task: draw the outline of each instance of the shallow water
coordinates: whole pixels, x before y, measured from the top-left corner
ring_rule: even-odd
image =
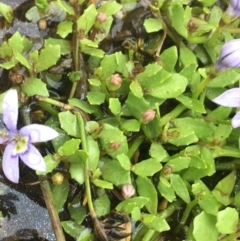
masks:
[[[4,238],[8,237],[8,241],[17,239],[9,239],[13,236],[18,232],[18,234],[22,230],[33,230],[37,231],[39,237],[44,238],[50,241],[54,241],[55,239],[50,221],[47,210],[35,202],[31,200],[28,196],[8,186],[1,182],[0,183],[0,193],[3,195],[7,195],[12,194],[12,196],[16,195],[19,200],[12,200],[16,209],[17,214],[13,214],[9,212],[9,221],[7,216],[0,218],[0,223],[1,227],[0,232],[0,239],[7,240]],[[30,190],[31,186],[28,187]]]

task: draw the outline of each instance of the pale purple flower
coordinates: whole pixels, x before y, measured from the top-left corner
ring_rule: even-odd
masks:
[[[214,102],[220,105],[227,107],[240,107],[240,88],[233,88],[226,91],[219,96],[212,100]],[[233,128],[236,128],[240,126],[240,111],[238,111],[232,119],[231,122]]]
[[[240,0],[230,0],[229,5],[227,11],[227,15],[229,15],[231,17],[236,18],[240,17]]]
[[[223,45],[221,50],[219,58],[217,60],[216,65],[216,69],[219,70],[223,70],[229,68],[236,68],[240,67],[240,39],[233,39],[235,40],[231,40]]]
[[[46,171],[46,165],[43,158],[40,153],[35,146],[30,143],[39,142],[45,142],[55,138],[59,135],[54,129],[43,125],[37,124],[33,124],[22,127],[20,130],[17,130],[18,108],[18,97],[16,89],[12,89],[7,92],[4,97],[2,103],[3,120],[8,130],[0,130],[0,144],[6,145],[2,159],[2,165],[3,171],[6,177],[14,183],[18,183],[19,179],[19,156],[23,162],[32,169],[43,172]]]

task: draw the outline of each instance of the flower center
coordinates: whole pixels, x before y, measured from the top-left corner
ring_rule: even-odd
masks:
[[[26,152],[27,148],[28,150],[28,146],[29,138],[27,136],[23,136],[18,134],[16,134],[13,139],[14,144],[13,155],[21,154],[25,152]]]

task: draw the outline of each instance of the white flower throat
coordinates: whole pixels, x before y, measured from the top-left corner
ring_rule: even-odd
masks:
[[[13,155],[25,153],[28,148],[29,138],[27,136],[23,136],[19,134],[16,134],[13,138],[12,140],[14,143]]]

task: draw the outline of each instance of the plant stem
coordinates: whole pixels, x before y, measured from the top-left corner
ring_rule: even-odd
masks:
[[[89,159],[87,158],[85,162],[85,185],[87,197],[87,199],[89,211],[93,220],[97,219],[96,218],[96,215],[93,204],[92,199],[90,183],[89,172]],[[86,136],[84,120],[80,114],[75,112],[77,118],[80,131],[80,135],[82,143],[82,149],[88,153],[87,137]]]
[[[61,108],[62,108],[68,111],[73,111],[81,113],[82,117],[83,115],[86,120],[89,120],[89,118],[88,114],[83,111],[80,109],[74,106],[69,105],[59,101],[46,97],[40,95],[36,95],[34,96],[36,100],[40,102],[44,102],[58,107]]]
[[[136,139],[135,139],[133,143],[129,149],[128,154],[129,159],[131,159],[136,151],[139,147],[143,141],[143,138],[139,137]]]
[[[52,116],[57,117],[58,115],[58,111],[55,109],[51,107],[52,106],[46,103],[40,102],[37,104],[52,115]]]
[[[192,210],[197,204],[197,200],[196,199],[187,204],[187,206],[184,211],[183,215],[180,221],[180,225],[184,225],[186,222],[190,214],[190,213]]]
[[[216,165],[216,170],[232,170],[236,168],[238,168],[239,170],[240,166],[240,159],[237,159],[230,162],[218,163]]]
[[[208,77],[205,78],[205,79],[201,81],[202,82],[198,85],[197,89],[193,92],[192,98],[197,99],[202,92],[206,87],[210,81],[211,79]]]
[[[234,34],[235,33],[240,33],[240,28],[226,28],[224,29],[230,33]]]
[[[74,71],[78,71],[79,61],[79,43],[78,34],[77,23],[77,19],[79,16],[79,8],[76,4],[76,6],[74,6],[75,16],[75,20],[73,22],[73,36],[72,40],[73,58],[73,67]],[[69,99],[73,97],[76,91],[77,86],[77,82],[75,80],[72,85],[72,87],[69,95]]]
[[[181,114],[186,108],[183,104],[180,104],[176,107],[170,112],[162,117],[160,121],[160,125],[161,127],[167,124],[170,120],[175,118]]]
[[[39,176],[40,182],[41,187],[43,195],[46,205],[49,215],[55,235],[56,241],[65,241],[65,237],[62,228],[61,223],[59,218],[58,213],[55,206],[50,186],[48,180],[46,180],[44,176]]]

